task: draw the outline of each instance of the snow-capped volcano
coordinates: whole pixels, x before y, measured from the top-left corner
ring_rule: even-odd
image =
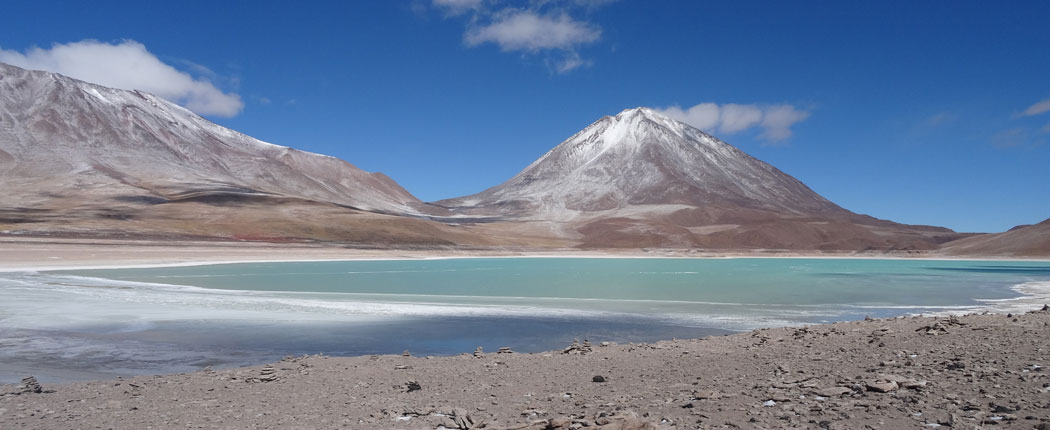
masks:
[[[548,218],[563,215],[565,211],[580,212],[614,211],[640,205],[669,205],[734,207],[770,211],[790,215],[841,215],[847,212],[815,193],[798,180],[720,140],[684,123],[671,119],[648,108],[635,108],[602,118],[555,147],[505,183],[475,195],[442,201],[437,203],[460,211],[486,212],[486,208],[507,215]]]
[[[583,246],[610,247],[668,246],[674,247],[826,249],[931,249],[939,242],[955,237],[951,230],[921,226],[907,226],[852,213],[825,199],[796,179],[726,143],[695,128],[646,108],[632,108],[600,119],[552,149],[505,183],[474,195],[434,202],[458,215],[548,223],[553,234],[580,240]]]
[[[114,89],[88,83],[53,73],[26,70],[0,63],[0,181],[4,186],[4,206],[26,208],[68,197],[79,197],[100,205],[138,198],[165,201],[213,196],[278,196],[333,203],[367,211],[415,215],[423,204],[382,173],[368,173],[340,159],[266,143],[210,122],[173,103],[144,92]]]

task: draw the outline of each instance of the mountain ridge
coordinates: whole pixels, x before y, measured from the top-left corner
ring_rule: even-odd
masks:
[[[544,154],[508,181],[471,196],[425,204],[384,174],[364,171],[340,159],[267,143],[215,124],[175,104],[143,92],[112,89],[47,72],[25,70],[0,64],[0,179],[6,187],[5,201],[0,204],[0,231],[90,234],[151,234],[277,240],[309,240],[396,244],[610,248],[671,247],[723,249],[863,250],[928,250],[959,236],[947,228],[908,226],[853,213],[826,199],[795,178],[706,133],[642,107],[601,118]]]
[[[0,170],[4,182],[15,183],[34,178],[65,176],[66,192],[113,186],[148,197],[171,199],[200,194],[268,194],[337,203],[363,210],[404,214],[419,214],[422,202],[384,175],[364,171],[342,160],[265,142],[210,122],[180,106],[144,92],[113,89],[48,72],[26,70],[0,63],[0,99],[0,148],[10,167]]]

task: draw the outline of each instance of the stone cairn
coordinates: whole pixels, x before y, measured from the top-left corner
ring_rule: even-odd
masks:
[[[583,343],[581,344],[578,339],[574,339],[571,345],[562,351],[565,354],[575,354],[582,355],[587,354],[593,351],[593,349],[589,341],[585,339]]]
[[[37,394],[45,392],[42,387],[38,382],[34,376],[27,376],[21,380],[21,384],[19,387],[19,394]]]

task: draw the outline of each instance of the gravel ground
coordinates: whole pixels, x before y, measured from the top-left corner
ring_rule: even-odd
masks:
[[[319,356],[290,357],[269,366],[45,386],[27,378],[21,385],[0,385],[0,428],[64,429],[231,428],[393,428],[413,429],[520,428],[538,429],[599,428],[605,429],[708,428],[826,428],[830,429],[987,428],[1050,429],[1050,308],[1018,315],[988,314],[945,318],[913,317],[762,330],[734,335],[646,344],[592,345],[582,341],[561,351],[533,354],[485,351],[449,357],[373,356],[339,358]]]

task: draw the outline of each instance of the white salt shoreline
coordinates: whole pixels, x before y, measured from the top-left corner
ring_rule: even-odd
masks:
[[[330,258],[249,259],[237,259],[142,263],[107,263],[95,262],[65,266],[27,263],[23,262],[17,267],[5,267],[0,262],[0,273],[17,272],[35,272],[102,269],[129,269],[204,266],[231,264],[289,263],[376,261],[449,260],[458,259],[523,259],[530,258],[575,259],[695,259],[699,260],[714,259],[768,259],[831,260],[844,259],[879,260],[964,261],[1014,262],[1046,262],[1050,263],[1050,259],[1011,257],[979,257],[927,256],[908,257],[887,255],[824,255],[820,254],[756,255],[737,254],[729,255],[643,255],[621,254],[547,254],[530,252],[525,254],[505,255],[461,255],[375,256],[365,256]],[[404,253],[393,248],[390,253]]]

